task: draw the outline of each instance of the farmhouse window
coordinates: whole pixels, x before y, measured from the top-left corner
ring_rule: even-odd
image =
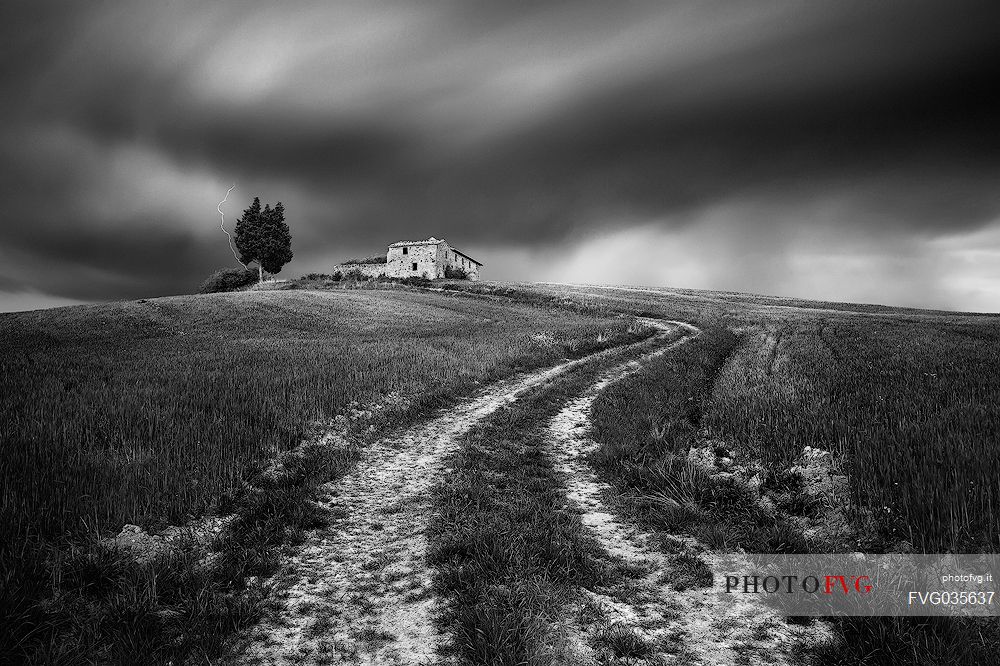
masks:
[[[406,255],[407,253],[408,255],[408,249],[407,247],[403,247],[402,250],[402,254]]]
[[[418,265],[415,261],[413,264],[412,262],[412,270],[415,271],[417,270]]]

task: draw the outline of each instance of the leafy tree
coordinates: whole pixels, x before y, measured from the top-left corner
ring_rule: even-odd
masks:
[[[279,201],[272,210],[268,203],[262,211],[259,197],[255,197],[250,207],[244,210],[242,216],[235,226],[234,241],[242,263],[247,264],[255,261],[258,265],[258,281],[263,282],[263,271],[273,274],[279,273],[282,267],[293,258],[290,230],[284,219],[284,207]]]

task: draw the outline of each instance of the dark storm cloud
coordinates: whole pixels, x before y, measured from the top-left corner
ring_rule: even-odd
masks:
[[[728,286],[734,280],[774,290],[782,284],[779,270],[812,250],[788,240],[807,232],[851,239],[850,247],[908,248],[910,241],[978,231],[1000,220],[1000,137],[994,125],[1000,107],[990,93],[1000,75],[997,24],[987,3],[535,3],[523,6],[499,3],[374,3],[82,5],[16,4],[6,11],[3,93],[18,101],[0,110],[5,215],[0,243],[22,256],[17,281],[59,295],[93,298],[184,292],[205,273],[227,261],[228,248],[211,220],[226,181],[240,181],[238,210],[253,193],[286,202],[298,245],[292,273],[321,268],[343,255],[372,251],[396,239],[434,234],[497,257],[549,248],[581,248],[596,236],[709,228],[728,268],[700,277],[696,286]],[[724,237],[768,239],[752,254]],[[81,275],[96,271],[103,277],[81,285]],[[611,266],[597,280],[622,278]],[[506,277],[502,259],[492,275]]]
[[[200,253],[192,235],[173,231],[167,226],[154,226],[155,221],[111,235],[98,236],[85,228],[70,228],[42,237],[11,239],[11,247],[43,256],[65,269],[99,272],[106,276],[108,282],[121,281],[121,296],[147,295],[150,289],[163,288],[162,282],[168,281],[199,267],[196,259],[206,260],[204,251]],[[100,299],[103,295],[99,287],[84,281],[62,285],[63,275],[49,271],[36,285],[47,289],[58,288],[61,294],[80,299]],[[92,220],[78,219],[81,227]]]

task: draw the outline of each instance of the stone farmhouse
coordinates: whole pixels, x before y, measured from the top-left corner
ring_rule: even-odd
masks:
[[[383,276],[396,278],[421,277],[436,279],[447,277],[446,270],[463,269],[470,280],[478,280],[480,269],[483,264],[448,244],[445,240],[432,237],[421,241],[399,241],[389,245],[385,262],[339,264],[334,270],[345,272],[355,270],[372,277]]]

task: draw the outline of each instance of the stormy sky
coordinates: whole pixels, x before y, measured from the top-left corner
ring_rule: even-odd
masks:
[[[230,184],[238,183],[226,207],[229,229],[253,196],[285,203],[296,255],[280,277],[326,271],[339,259],[381,252],[392,241],[438,236],[485,263],[484,278],[691,287],[965,310],[1000,311],[1000,102],[1000,23],[986,2],[471,2],[48,2],[8,0],[0,11],[0,310],[192,292],[213,269],[235,265],[215,209]]]

